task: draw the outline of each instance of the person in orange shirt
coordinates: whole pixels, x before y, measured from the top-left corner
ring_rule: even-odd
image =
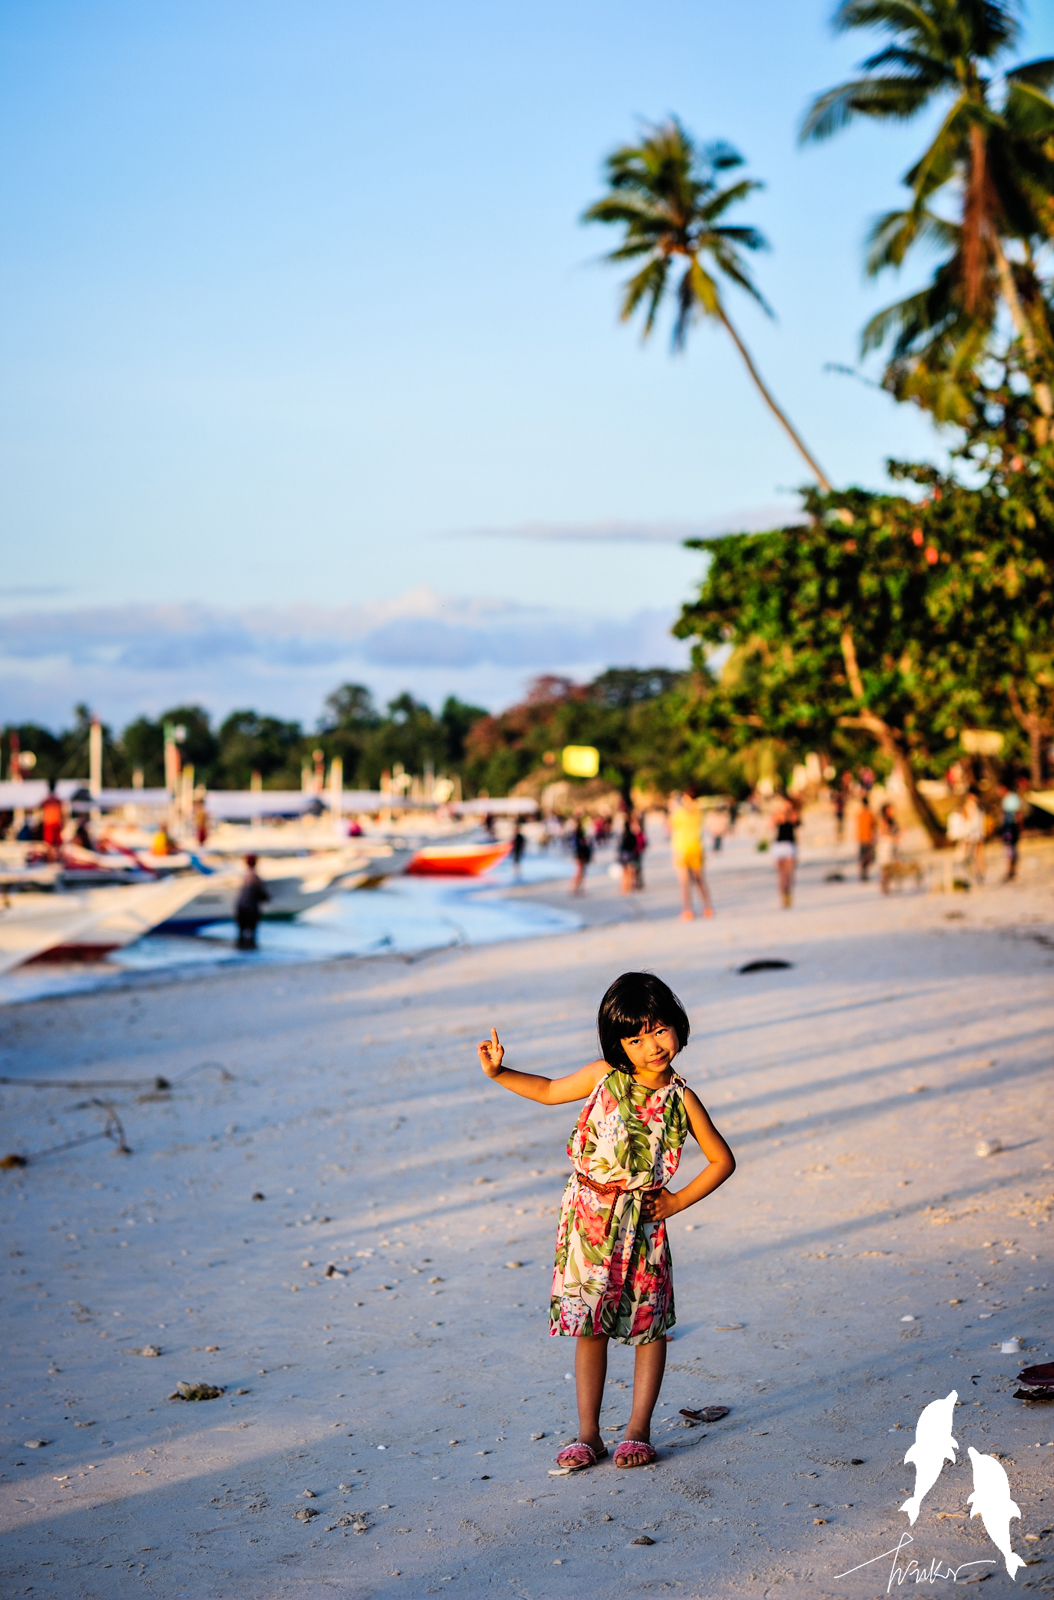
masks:
[[[65,817],[63,804],[55,792],[54,782],[50,781],[47,795],[43,803],[41,813],[43,843],[51,860],[56,858],[62,842],[62,834]]]
[[[859,867],[860,880],[867,882],[870,869],[875,859],[875,817],[869,806],[868,797],[866,792],[861,798],[856,820],[856,833],[858,845]]]

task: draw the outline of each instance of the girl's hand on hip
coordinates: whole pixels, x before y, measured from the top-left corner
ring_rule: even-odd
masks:
[[[500,1043],[495,1029],[492,1029],[490,1039],[481,1041],[478,1047],[479,1060],[483,1071],[490,1078],[496,1078],[502,1070],[502,1065],[504,1050]]]
[[[679,1212],[681,1207],[677,1196],[665,1188],[646,1192],[641,1198],[641,1220],[645,1222],[654,1222],[663,1221]]]

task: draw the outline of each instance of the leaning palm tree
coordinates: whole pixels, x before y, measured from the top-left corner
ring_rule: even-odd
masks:
[[[940,101],[943,115],[928,149],[903,178],[912,195],[908,208],[879,217],[871,232],[867,262],[869,275],[900,266],[911,249],[925,242],[952,246],[929,288],[873,318],[864,335],[865,351],[895,331],[894,367],[913,351],[917,369],[940,378],[975,361],[988,347],[1001,301],[1007,308],[1034,379],[1035,400],[1045,419],[1054,415],[1049,379],[1054,359],[1033,250],[1054,236],[1054,103],[1047,92],[1054,83],[1054,59],[1036,60],[1004,72],[1002,95],[993,93],[992,72],[1019,35],[1014,7],[1003,0],[842,0],[832,22],[837,31],[872,27],[887,33],[890,41],[861,64],[866,75],[819,95],[805,116],[801,140],[824,140],[858,116],[905,122]],[[1005,244],[1012,239],[1022,248],[1024,260],[1009,260]],[[934,205],[950,198],[957,216],[940,215]]]
[[[782,425],[823,489],[831,489],[827,478],[765,384],[725,309],[717,278],[722,277],[744,290],[768,311],[741,258],[740,251],[766,248],[765,238],[751,226],[730,226],[721,220],[729,209],[762,185],[744,177],[722,189],[722,175],[743,165],[743,158],[725,142],[698,147],[675,117],[660,124],[648,126],[640,143],[618,148],[606,160],[609,192],[584,212],[582,221],[620,225],[624,230],[623,243],[604,259],[613,262],[643,262],[625,286],[619,315],[626,322],[643,306],[645,339],[652,333],[661,307],[670,293],[677,304],[671,337],[674,350],[684,350],[692,322],[702,316],[713,318],[727,330],[768,407]],[[675,257],[685,262],[678,284],[672,282]]]

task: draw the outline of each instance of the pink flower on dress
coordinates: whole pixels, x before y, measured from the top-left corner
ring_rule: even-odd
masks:
[[[598,1246],[604,1243],[607,1235],[608,1210],[595,1208],[591,1202],[584,1199],[587,1192],[580,1190],[575,1205],[575,1227],[588,1244]]]
[[[646,1302],[639,1305],[636,1311],[630,1333],[630,1337],[634,1338],[649,1331],[654,1321],[654,1308]]]

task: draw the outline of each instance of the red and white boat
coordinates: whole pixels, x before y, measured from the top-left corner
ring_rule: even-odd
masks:
[[[511,840],[493,843],[450,843],[425,846],[417,851],[406,869],[408,874],[422,876],[475,876],[484,873],[506,857],[512,849]]]

